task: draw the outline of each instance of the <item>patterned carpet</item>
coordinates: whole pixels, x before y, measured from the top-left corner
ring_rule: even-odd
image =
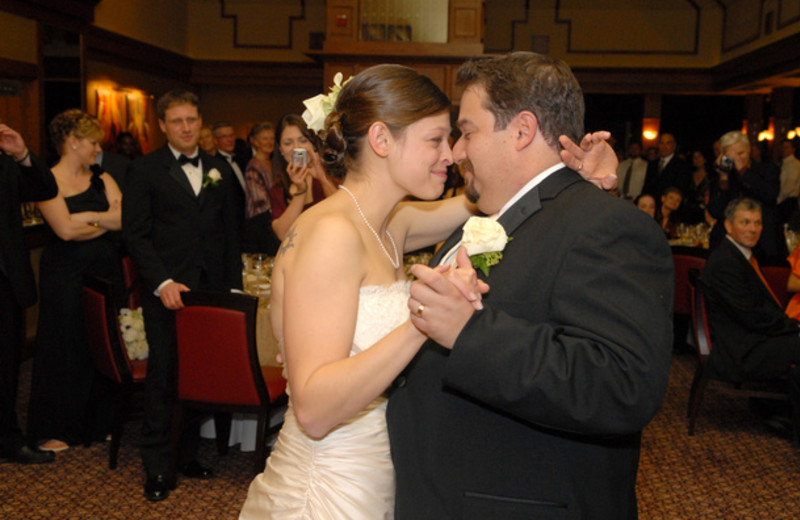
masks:
[[[686,404],[694,363],[690,356],[674,356],[668,394],[662,409],[644,433],[638,488],[640,519],[784,519],[800,517],[800,488],[797,484],[800,458],[789,442],[772,435],[748,409],[747,402],[709,393],[693,437],[686,435]],[[215,466],[217,478],[209,481],[179,480],[179,486],[165,502],[152,504],[142,496],[142,468],[136,447],[140,423],[135,419],[128,424],[120,453],[118,470],[108,470],[106,444],[95,444],[88,448],[74,447],[58,455],[55,463],[34,468],[10,464],[0,465],[0,519],[235,519],[246,494],[251,474],[252,453],[241,453],[235,446],[225,458],[217,455],[213,441],[202,440],[201,460]],[[23,368],[22,395],[28,395],[29,361]]]

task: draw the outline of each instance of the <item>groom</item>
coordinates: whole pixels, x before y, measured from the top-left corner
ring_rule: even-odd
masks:
[[[189,91],[174,90],[161,97],[157,105],[159,124],[167,139],[165,146],[134,161],[128,174],[122,210],[123,231],[126,244],[139,271],[143,284],[142,305],[149,346],[149,354],[145,387],[145,416],[142,428],[141,453],[147,477],[144,490],[145,496],[153,502],[166,499],[173,484],[168,478],[170,428],[175,395],[176,355],[174,311],[183,307],[180,293],[191,290],[210,290],[223,291],[242,288],[241,263],[238,238],[238,217],[235,206],[233,174],[227,162],[201,151],[197,144],[202,121],[198,108],[198,98]],[[192,478],[210,478],[214,472],[196,461],[200,430],[195,427],[183,432],[178,459],[179,469],[184,476]]]
[[[453,148],[455,161],[469,161],[472,169],[466,175],[468,196],[476,201],[480,211],[497,219],[511,239],[487,276],[477,273],[491,288],[477,312],[440,272],[417,265],[409,303],[414,323],[431,338],[399,378],[390,399],[387,415],[397,482],[396,513],[397,520],[496,518],[636,519],[635,485],[642,429],[656,413],[666,389],[671,350],[672,258],[659,226],[632,205],[599,190],[561,162],[558,138],[563,133],[577,143],[583,134],[584,105],[581,89],[566,63],[530,52],[514,54],[467,62],[458,73],[458,83],[464,87],[458,123],[462,136]],[[459,229],[444,245],[432,265],[455,249],[462,235]]]

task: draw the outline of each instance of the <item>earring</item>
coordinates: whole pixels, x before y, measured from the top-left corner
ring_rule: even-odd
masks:
[[[72,148],[73,151],[77,150],[77,146],[73,145]]]

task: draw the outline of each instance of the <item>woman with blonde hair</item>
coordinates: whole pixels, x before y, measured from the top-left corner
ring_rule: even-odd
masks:
[[[86,344],[81,303],[81,288],[85,275],[95,275],[117,281],[121,280],[118,246],[108,236],[108,232],[121,229],[121,192],[113,178],[94,163],[104,134],[97,118],[74,108],[57,115],[49,125],[52,144],[60,154],[60,159],[52,169],[59,191],[55,198],[37,204],[51,231],[50,237],[43,250],[40,263],[40,305],[28,422],[28,435],[33,442],[42,442],[41,449],[59,451],[84,440],[86,411],[94,377],[94,370]],[[105,424],[97,423],[94,439],[104,439],[110,430],[110,413]]]

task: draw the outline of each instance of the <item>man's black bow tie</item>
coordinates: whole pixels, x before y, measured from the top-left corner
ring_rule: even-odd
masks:
[[[181,166],[190,163],[195,167],[199,166],[199,161],[200,159],[199,154],[191,158],[188,157],[182,154],[178,157],[178,161]]]

